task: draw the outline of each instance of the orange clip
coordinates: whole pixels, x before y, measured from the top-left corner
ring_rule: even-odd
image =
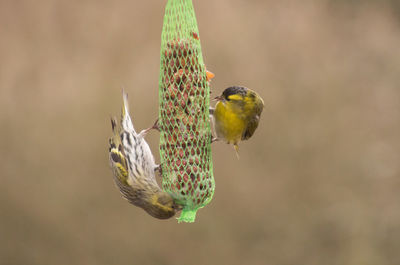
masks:
[[[207,81],[211,81],[211,79],[215,77],[215,74],[207,70],[206,71],[206,79]]]

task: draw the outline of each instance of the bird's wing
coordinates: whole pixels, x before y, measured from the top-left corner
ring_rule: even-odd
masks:
[[[127,161],[128,167],[130,171],[132,176],[142,176],[151,179],[154,184],[156,184],[154,169],[155,169],[155,161],[150,148],[144,138],[144,135],[136,133],[133,125],[132,120],[129,114],[129,107],[127,98],[127,94],[123,91],[123,104],[121,122],[121,130],[120,135],[122,144]]]
[[[154,173],[154,169],[147,174],[145,170],[146,161],[140,158],[142,156],[138,150],[141,148],[141,141],[135,133],[126,131],[122,128],[122,124],[117,124],[115,119],[112,119],[113,136],[110,139],[109,153],[110,163],[113,173],[115,182],[121,193],[128,201],[137,206],[142,207],[146,204],[145,200],[149,193],[159,190],[156,184]]]
[[[111,120],[113,135],[109,140],[109,155],[110,165],[113,171],[116,182],[122,185],[128,185],[129,170],[127,164],[124,148],[123,148],[119,132],[119,126],[115,118],[112,118]]]
[[[255,115],[248,121],[247,126],[242,135],[242,140],[246,140],[250,138],[254,133],[258,126],[261,114],[263,110],[264,104],[264,103],[261,97],[257,96],[256,99],[258,100],[255,105],[254,108]]]
[[[255,115],[247,124],[247,126],[242,135],[242,140],[246,140],[250,138],[254,133],[258,126],[260,117],[259,115]]]

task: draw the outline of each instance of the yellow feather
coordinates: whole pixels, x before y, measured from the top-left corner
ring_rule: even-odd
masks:
[[[228,96],[228,99],[231,100],[243,100],[243,97],[242,96],[237,94],[235,94]]]
[[[217,135],[222,136],[226,139],[228,143],[232,143],[234,144],[240,141],[243,131],[245,127],[245,121],[239,117],[234,109],[235,108],[233,104],[229,102],[219,102],[216,106],[214,115],[215,115],[216,120],[220,121],[216,126]]]

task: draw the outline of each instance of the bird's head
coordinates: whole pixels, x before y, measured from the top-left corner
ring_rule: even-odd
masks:
[[[145,210],[151,215],[156,218],[161,219],[166,219],[170,218],[175,215],[177,211],[181,210],[181,207],[175,203],[174,199],[168,193],[161,191],[152,196],[150,205],[151,206],[146,209]]]
[[[238,110],[242,108],[245,103],[245,100],[248,93],[248,89],[244,87],[238,86],[233,86],[225,89],[221,95],[214,98],[214,100],[215,100],[224,104],[225,107],[225,105]]]
[[[237,86],[233,86],[225,89],[221,95],[214,98],[214,100],[221,101],[243,101],[243,100],[246,96],[248,89],[245,87]]]

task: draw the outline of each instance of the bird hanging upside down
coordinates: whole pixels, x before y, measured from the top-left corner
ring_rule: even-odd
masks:
[[[238,150],[238,144],[240,141],[249,139],[254,133],[259,123],[260,118],[264,105],[263,99],[254,91],[248,88],[239,86],[235,86],[226,88],[221,95],[214,99],[218,101],[214,109],[210,109],[213,116],[215,131],[217,136],[216,140],[223,139],[229,144],[233,144],[237,154]]]
[[[115,182],[124,198],[134,205],[140,207],[153,217],[161,219],[166,219],[174,216],[177,211],[180,210],[180,206],[176,205],[172,197],[167,193],[161,190],[156,181],[155,174],[156,165],[150,148],[144,138],[148,130],[143,130],[138,134],[135,130],[129,113],[127,95],[123,90],[123,103],[121,119],[119,124],[114,117],[111,120],[113,135],[109,140],[109,158],[114,177]]]

